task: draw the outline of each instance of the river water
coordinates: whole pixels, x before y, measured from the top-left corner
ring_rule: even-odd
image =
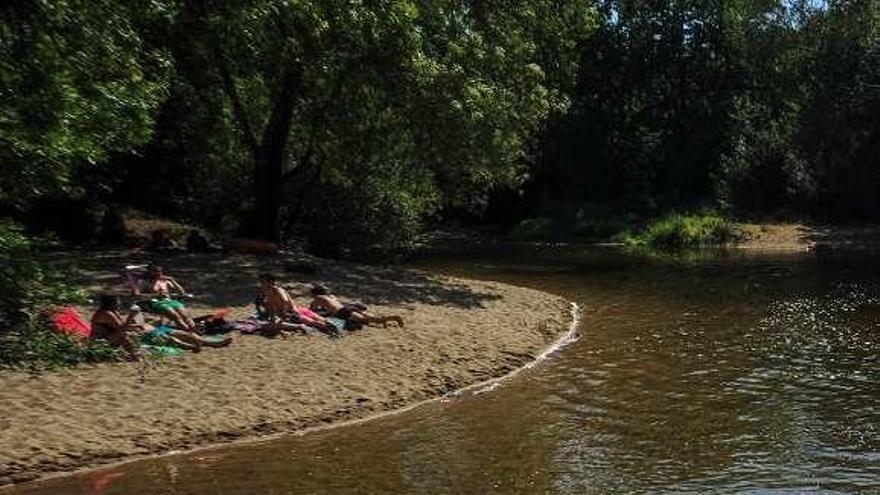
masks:
[[[461,256],[435,256],[418,264],[444,273],[501,281],[557,293],[583,306],[579,338],[538,366],[484,393],[470,393],[369,422],[259,443],[169,456],[18,487],[8,494],[178,494],[423,493],[427,494],[540,493],[563,494],[678,493],[880,493],[880,285],[874,282],[879,271],[875,256],[835,256],[712,253],[672,259],[623,255],[613,250],[565,246],[492,249]]]

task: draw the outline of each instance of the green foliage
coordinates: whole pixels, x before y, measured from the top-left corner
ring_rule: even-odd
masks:
[[[75,366],[81,364],[120,360],[124,358],[121,350],[110,346],[104,341],[91,340],[84,342],[79,342],[68,336],[57,333],[50,329],[51,322],[47,318],[38,317],[21,325],[15,329],[0,333],[0,368],[24,368],[35,371]]]
[[[82,345],[66,336],[51,332],[50,323],[45,316],[45,311],[53,305],[85,302],[85,293],[65,283],[61,274],[37,261],[37,243],[24,235],[19,227],[10,221],[2,220],[0,224],[0,296],[0,366],[28,366],[34,368],[51,367],[98,361],[115,358],[116,353],[100,343],[90,343]]]
[[[452,211],[479,216],[494,198],[521,196],[521,205],[500,213],[500,222],[511,226],[523,218],[553,217],[553,222],[521,224],[514,233],[528,238],[544,235],[596,239],[616,233],[629,213],[650,217],[677,208],[711,207],[758,212],[792,207],[808,213],[870,218],[880,216],[880,90],[880,7],[876,1],[727,1],[632,2],[619,0],[515,0],[502,2],[386,0],[380,2],[251,0],[201,1],[64,0],[4,3],[0,17],[0,208],[17,214],[46,204],[44,196],[88,198],[90,212],[108,200],[232,233],[258,224],[259,235],[302,237],[321,254],[405,248],[424,224]],[[580,215],[576,204],[605,204],[612,214]]]
[[[373,229],[375,211],[398,214],[396,237],[379,242],[398,244],[442,207],[484,208],[491,189],[516,187],[526,179],[531,152],[546,115],[567,107],[565,90],[573,87],[580,41],[592,27],[594,13],[586,2],[435,3],[398,0],[378,3],[322,2],[242,2],[211,5],[203,10],[184,7],[180,20],[189,20],[173,39],[172,51],[203,63],[201,72],[185,66],[179,73],[183,88],[201,86],[209,91],[221,88],[225,98],[219,135],[229,136],[225,129],[234,129],[240,143],[226,146],[228,168],[237,172],[202,177],[203,190],[219,192],[226,183],[250,192],[251,174],[241,173],[241,163],[262,170],[267,154],[283,146],[283,202],[291,228],[316,232],[351,231],[357,243],[377,241],[387,229]],[[280,141],[270,141],[278,110],[289,73],[295,74],[290,130]],[[356,197],[363,206],[342,214],[330,213],[315,224],[313,212],[325,207],[328,193],[341,206]],[[181,152],[180,160],[207,162],[200,149]],[[188,134],[192,116],[185,114],[172,124]],[[226,206],[225,211],[248,204],[250,197]],[[372,232],[366,237],[355,231]]]
[[[38,246],[47,241],[36,241],[26,236],[18,225],[8,220],[0,219],[0,295],[0,329],[6,328],[30,319],[33,315],[28,312],[31,308],[37,308],[60,302],[81,302],[85,300],[84,292],[65,283],[60,273],[54,272],[36,260]]]
[[[569,111],[547,137],[535,179],[525,200],[535,205],[532,215],[546,214],[547,198],[560,205],[591,201],[650,216],[669,209],[709,205],[758,213],[790,208],[815,216],[868,219],[880,216],[880,197],[874,193],[880,186],[880,90],[880,4],[874,1],[782,2],[772,0],[757,2],[632,2],[599,0],[600,24],[582,49],[580,82]],[[555,213],[564,216],[571,213],[564,208]]]
[[[670,213],[651,222],[640,232],[636,234],[625,232],[619,235],[616,240],[628,246],[647,246],[659,249],[678,249],[718,245],[722,245],[737,238],[737,232],[733,224],[716,213],[710,212],[697,214]]]
[[[128,150],[149,140],[153,130],[153,115],[164,98],[169,62],[162,52],[145,47],[138,32],[139,22],[147,22],[155,15],[159,2],[152,2],[145,9],[139,1],[130,3],[105,0],[63,0],[47,2],[5,2],[0,10],[0,161],[4,168],[0,181],[0,204],[15,208],[26,207],[33,198],[57,191],[75,193],[84,185],[70,182],[73,167],[105,161],[111,153]]]

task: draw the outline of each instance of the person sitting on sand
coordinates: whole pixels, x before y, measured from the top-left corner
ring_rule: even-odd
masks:
[[[92,329],[91,338],[107,340],[112,345],[122,346],[133,360],[140,358],[135,340],[140,340],[146,343],[158,345],[172,345],[196,352],[200,351],[201,346],[220,347],[229,345],[232,341],[231,337],[217,341],[209,341],[193,333],[162,327],[157,327],[144,323],[137,323],[133,313],[123,319],[120,310],[120,300],[118,296],[103,293],[99,298],[98,308],[91,319]]]
[[[381,325],[385,327],[388,322],[395,322],[398,326],[403,327],[404,323],[402,318],[396,315],[384,316],[377,315],[367,312],[367,307],[359,304],[344,304],[333,294],[328,287],[320,284],[312,285],[311,294],[314,298],[309,307],[315,311],[320,312],[329,317],[335,317],[355,322],[355,323],[368,326],[376,324]]]
[[[337,327],[323,317],[307,308],[297,306],[285,289],[278,284],[276,278],[270,274],[264,274],[259,277],[264,298],[265,311],[270,321],[273,325],[287,318],[293,318],[294,322],[308,326],[335,335],[339,333]]]
[[[144,286],[147,291],[156,295],[150,302],[152,310],[171,319],[182,329],[190,331],[195,331],[197,327],[195,322],[190,318],[183,303],[170,297],[173,290],[183,295],[187,295],[185,289],[173,278],[164,274],[162,266],[150,264]],[[141,294],[141,289],[136,286],[132,289],[135,295]]]

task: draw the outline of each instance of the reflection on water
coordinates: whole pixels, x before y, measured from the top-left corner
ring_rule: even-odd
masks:
[[[498,280],[553,291],[584,305],[582,338],[540,366],[487,393],[459,397],[368,423],[258,444],[198,452],[135,463],[108,470],[19,487],[9,493],[216,493],[220,494],[361,493],[794,493],[880,493],[880,327],[880,291],[874,284],[875,265],[857,260],[817,260],[810,256],[741,257],[728,254],[690,258],[686,264],[626,257],[611,252],[562,247],[474,257],[468,262],[432,260],[423,265],[455,274]]]

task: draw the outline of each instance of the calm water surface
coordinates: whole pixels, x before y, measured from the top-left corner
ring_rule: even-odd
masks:
[[[880,271],[874,257],[817,258],[811,255],[709,255],[676,262],[628,257],[606,250],[566,247],[522,248],[471,254],[467,263],[438,256],[420,265],[447,273],[502,281],[554,292],[578,303],[584,308],[580,339],[535,368],[488,392],[461,396],[367,423],[257,444],[176,455],[16,488],[8,494],[175,494],[424,493],[428,494],[495,493],[605,494],[632,493],[880,493],[880,291],[874,280]]]

